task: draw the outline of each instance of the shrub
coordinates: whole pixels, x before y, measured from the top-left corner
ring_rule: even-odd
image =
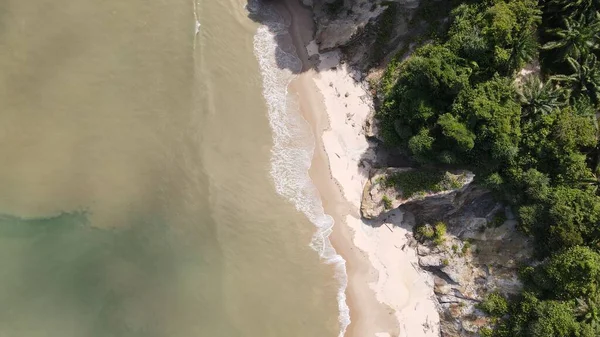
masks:
[[[462,187],[462,180],[465,176],[458,176],[444,171],[421,169],[395,173],[380,181],[384,187],[394,187],[402,192],[402,197],[406,199],[420,195],[425,195],[428,193],[435,193],[451,189],[456,189]]]
[[[509,309],[507,300],[503,296],[496,292],[495,292],[488,295],[486,299],[477,305],[478,308],[487,314],[494,317],[501,317],[507,314]]]
[[[432,226],[428,224],[424,224],[417,227],[416,230],[417,236],[420,241],[428,240],[432,240],[433,239],[435,235],[435,231],[433,227]]]
[[[462,247],[462,253],[465,254],[468,252],[471,247],[471,243],[468,241],[464,242],[464,243]]]
[[[501,212],[496,213],[493,218],[490,222],[490,226],[493,227],[500,227],[506,220],[507,219],[504,212],[503,211],[499,211]]]
[[[590,296],[598,291],[600,280],[600,254],[587,247],[574,247],[555,256],[544,265],[539,268],[534,276],[535,281],[540,288],[551,293],[558,299],[568,300],[573,298]]]
[[[443,222],[438,222],[434,227],[434,236],[433,241],[435,245],[440,245],[444,243],[445,242],[446,226]]]
[[[386,210],[390,210],[392,207],[392,200],[386,195],[384,195],[382,199],[382,201]]]
[[[480,337],[492,337],[493,335],[493,330],[488,327],[484,327],[479,330]]]
[[[446,224],[443,222],[439,222],[434,225],[435,230],[435,234],[436,238],[439,237],[444,237],[446,233],[447,229]]]

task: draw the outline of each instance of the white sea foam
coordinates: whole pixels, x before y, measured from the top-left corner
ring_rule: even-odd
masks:
[[[263,25],[258,30],[254,39],[254,48],[261,70],[263,82],[263,93],[267,104],[269,120],[273,133],[274,146],[272,150],[271,171],[277,192],[292,202],[299,211],[303,212],[317,228],[310,246],[317,251],[324,261],[335,266],[336,277],[341,284],[337,295],[339,313],[340,337],[344,335],[350,322],[349,309],[346,303],[347,274],[345,260],[336,253],[329,239],[334,223],[333,218],[325,213],[320,197],[308,174],[315,147],[314,138],[307,123],[299,114],[294,101],[289,99],[287,88],[294,75],[293,74],[301,69],[301,61],[291,52],[282,51],[278,46],[275,39],[287,33],[287,27],[277,13],[267,7],[262,7],[256,2],[251,2],[247,9],[252,13],[260,14]]]

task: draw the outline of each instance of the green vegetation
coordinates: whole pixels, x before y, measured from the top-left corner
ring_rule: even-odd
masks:
[[[478,308],[493,317],[502,317],[508,313],[508,302],[503,296],[496,292],[489,294],[486,299],[477,305]]]
[[[436,245],[440,245],[444,243],[446,238],[446,232],[447,228],[445,223],[439,222],[432,226],[428,224],[424,224],[419,226],[416,226],[415,231],[415,236],[419,241],[424,242],[430,240]]]
[[[464,177],[451,174],[452,173],[436,170],[428,170],[414,170],[395,173],[384,179],[381,182],[384,187],[394,187],[402,192],[402,196],[404,199],[408,199],[416,195],[430,193],[435,193],[447,190],[460,188],[463,185],[461,181]]]
[[[427,224],[424,225],[418,226],[417,226],[415,230],[416,230],[416,237],[421,241],[432,240],[435,236],[436,233],[433,227]]]
[[[597,115],[600,109],[600,2],[595,0],[481,0],[453,4],[447,25],[436,19],[436,38],[416,49],[411,57],[402,61],[404,50],[390,63],[379,88],[384,99],[377,113],[387,145],[400,147],[428,169],[394,175],[384,183],[403,190],[405,199],[425,191],[436,192],[444,187],[442,174],[429,168],[436,166],[464,168],[475,171],[478,183],[492,190],[516,210],[520,230],[534,238],[539,265],[525,268],[522,275],[526,290],[516,298],[509,301],[493,293],[481,305],[481,309],[496,318],[495,329],[481,332],[483,336],[587,337],[600,336],[600,179],[600,148]],[[425,225],[417,228],[418,238],[441,242],[437,227]],[[541,69],[526,75],[520,74],[522,68],[539,60]],[[425,0],[426,12],[438,18],[437,9]],[[500,225],[504,219],[499,215],[491,224]]]
[[[493,227],[499,227],[504,224],[504,223],[507,219],[505,214],[503,211],[499,211],[490,222],[490,226]]]
[[[382,199],[382,201],[386,210],[390,210],[392,207],[392,200],[386,195],[384,195]]]
[[[447,229],[446,224],[442,222],[439,222],[435,224],[434,229],[434,234],[435,232],[433,239],[434,244],[439,245],[440,245],[445,242],[445,237]]]
[[[465,241],[463,245],[461,251],[463,255],[467,253],[470,249],[471,247],[471,243],[469,241]]]

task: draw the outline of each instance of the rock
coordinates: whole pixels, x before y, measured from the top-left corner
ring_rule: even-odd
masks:
[[[383,142],[381,135],[379,125],[379,123],[375,118],[373,111],[368,117],[363,128],[366,137],[379,140],[379,141]]]
[[[443,279],[436,276],[434,279],[434,293],[440,295],[446,295],[452,292],[453,290],[452,286],[444,280]]]
[[[313,4],[317,29],[316,36],[321,51],[323,51],[335,48],[345,45],[353,38],[355,34],[365,27],[370,21],[380,15],[385,8],[381,6],[382,0],[336,0],[332,1],[322,0],[314,0]]]
[[[409,211],[416,205],[422,205],[419,203],[414,203],[414,201],[429,195],[426,199],[428,202],[439,201],[437,205],[431,205],[436,212],[428,218],[438,217],[442,206],[448,211],[453,205],[454,198],[448,198],[444,194],[456,194],[472,181],[474,176],[471,172],[465,171],[445,172],[459,183],[460,187],[454,189],[450,187],[446,190],[433,194],[429,191],[423,191],[424,194],[417,194],[408,198],[403,198],[403,191],[395,186],[385,186],[384,182],[397,173],[407,172],[414,169],[406,167],[407,168],[395,168],[375,169],[371,170],[369,179],[364,187],[361,205],[361,215],[367,219],[375,219],[387,211],[397,208],[401,205],[408,204]]]
[[[420,243],[417,247],[417,251],[418,255],[423,256],[427,256],[425,255],[431,254],[431,248],[427,247],[428,246],[420,245]]]
[[[508,296],[518,294],[523,287],[517,276],[519,266],[529,264],[533,255],[532,243],[517,230],[517,222],[506,207],[494,199],[491,192],[469,183],[460,188],[422,197],[418,199],[401,199],[402,191],[385,189],[381,185],[381,180],[394,173],[405,172],[410,168],[389,168],[372,170],[370,179],[363,192],[363,204],[361,210],[363,216],[378,217],[385,211],[381,205],[382,196],[396,196],[392,204],[399,207],[383,219],[392,225],[408,227],[418,224],[431,224],[441,221],[446,223],[447,231],[443,241],[436,245],[431,240],[414,244],[418,258],[419,267],[434,275],[434,293],[438,301],[441,320],[440,329],[443,336],[460,337],[476,337],[480,328],[490,324],[489,318],[475,306],[491,292],[496,291]],[[506,220],[498,226],[497,216],[503,214]],[[400,217],[392,216],[400,213]]]
[[[323,52],[339,48],[344,48],[346,58],[350,63],[364,70],[368,70],[374,50],[382,50],[386,53],[392,53],[402,42],[402,38],[408,36],[409,28],[408,24],[419,5],[420,0],[302,0],[304,4],[311,4],[313,9],[315,23],[317,28],[315,38],[319,46],[319,50]],[[385,29],[390,29],[389,39],[385,45],[378,41],[379,45],[376,49],[374,45],[382,25],[385,25]],[[386,13],[386,22],[392,22],[392,25],[378,23],[383,14],[388,8],[391,12]],[[385,55],[374,55],[380,57]]]
[[[529,240],[516,229],[516,220],[509,218],[509,211],[506,207],[495,200],[489,191],[473,185],[469,185],[457,191],[440,195],[431,196],[401,204],[398,210],[404,213],[403,220],[412,219],[412,224],[433,223],[443,220],[448,227],[444,242],[436,246],[430,241],[419,243],[417,247],[419,266],[434,275],[434,293],[438,301],[441,319],[440,326],[441,335],[451,337],[476,337],[481,328],[490,324],[490,319],[475,306],[491,292],[497,291],[506,296],[514,295],[520,292],[522,285],[517,277],[519,266],[529,264],[533,255],[533,248]],[[496,214],[506,214],[507,220],[497,227],[492,226]]]
[[[447,275],[449,279],[460,286],[466,283],[471,273],[470,267],[462,263],[449,263],[448,265],[443,267],[441,270],[445,275]]]
[[[419,257],[419,265],[424,268],[433,267],[439,268],[443,265],[442,258],[439,256],[433,255],[435,256],[429,256]]]
[[[401,203],[394,188],[386,188],[381,183],[383,178],[396,173],[409,171],[413,168],[387,168],[385,169],[375,169],[370,172],[370,177],[365,186],[363,192],[363,196],[361,204],[361,215],[367,219],[374,219],[380,216],[384,212],[386,211],[386,206],[384,202],[384,197],[388,198],[391,202],[389,209],[397,208]]]
[[[491,292],[497,291],[505,295],[513,295],[519,292],[522,286],[517,276],[519,266],[530,263],[532,254],[532,246],[528,239],[517,230],[517,222],[506,207],[494,199],[491,192],[469,182],[459,188],[425,196],[421,198],[402,199],[402,191],[382,187],[381,181],[392,174],[409,171],[411,168],[387,168],[370,171],[370,178],[364,189],[361,210],[364,217],[376,218],[385,213],[385,221],[391,225],[409,227],[418,224],[431,224],[441,221],[446,223],[447,231],[443,241],[436,245],[431,241],[420,242],[410,246],[416,249],[420,268],[434,275],[434,293],[438,301],[441,319],[440,328],[442,336],[459,337],[476,337],[480,328],[490,324],[489,318],[475,306]],[[392,213],[386,213],[382,202],[384,195],[392,199],[392,206],[398,208]],[[506,220],[498,226],[497,216],[503,214]]]
[[[462,327],[465,331],[473,333],[478,333],[481,328],[485,326],[489,323],[487,319],[483,318],[476,318],[472,320],[467,319],[462,322]]]

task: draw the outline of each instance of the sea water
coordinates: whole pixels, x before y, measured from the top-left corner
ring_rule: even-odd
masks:
[[[137,0],[51,0],[28,1],[6,0],[0,7],[0,152],[3,158],[0,171],[0,336],[47,337],[93,337],[336,336],[340,333],[340,264],[325,240],[332,221],[324,214],[305,173],[311,157],[312,137],[299,117],[272,108],[286,86],[278,86],[269,96],[264,63],[255,57],[262,25],[249,19],[245,1]],[[272,81],[287,80],[287,74]]]

